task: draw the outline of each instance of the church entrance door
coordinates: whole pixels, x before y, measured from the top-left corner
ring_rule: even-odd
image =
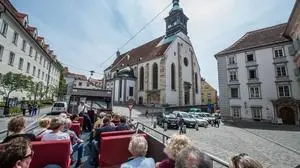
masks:
[[[292,108],[288,107],[284,107],[280,109],[279,112],[279,117],[282,118],[284,124],[288,124],[291,125],[295,124],[295,112]]]

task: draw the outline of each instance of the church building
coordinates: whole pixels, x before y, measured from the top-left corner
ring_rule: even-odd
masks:
[[[201,105],[201,80],[200,69],[194,49],[189,37],[187,26],[188,18],[183,11],[179,4],[179,0],[173,0],[173,6],[169,14],[165,19],[166,25],[166,31],[165,35],[154,39],[123,54],[118,51],[117,56],[113,63],[104,71],[105,77],[104,77],[106,89],[112,90],[114,104],[126,104],[131,99],[135,100],[137,104],[166,104],[175,106],[194,105]]]

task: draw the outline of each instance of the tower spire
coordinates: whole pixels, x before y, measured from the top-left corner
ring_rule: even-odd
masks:
[[[179,6],[179,0],[173,0],[173,8],[175,6]]]

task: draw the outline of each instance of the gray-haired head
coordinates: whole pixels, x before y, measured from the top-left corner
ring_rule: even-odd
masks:
[[[175,161],[175,168],[212,168],[213,166],[212,161],[209,156],[202,152],[197,148],[192,146],[190,146],[181,150],[178,154]]]
[[[148,144],[147,141],[144,136],[137,134],[132,136],[129,144],[129,148],[128,148],[130,153],[134,156],[145,156],[147,152],[148,148]]]

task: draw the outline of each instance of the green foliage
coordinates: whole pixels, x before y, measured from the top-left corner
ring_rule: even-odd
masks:
[[[57,92],[57,96],[60,98],[61,98],[65,95],[67,94],[67,86],[66,82],[64,78],[63,69],[60,73],[59,87]]]
[[[5,105],[5,103],[4,102],[0,102],[0,107]]]
[[[20,107],[16,106],[15,107],[11,107],[9,111],[10,114],[17,114],[21,113],[21,111]]]

